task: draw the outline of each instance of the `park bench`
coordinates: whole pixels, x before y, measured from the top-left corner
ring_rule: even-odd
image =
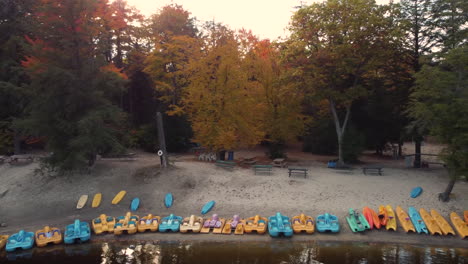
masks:
[[[229,161],[217,160],[215,164],[216,166],[226,169],[233,169],[236,165],[236,163],[232,161]]]
[[[257,175],[257,173],[264,173],[270,175],[272,170],[273,165],[253,165],[252,167],[254,170],[254,174]]]
[[[382,170],[383,168],[379,166],[366,166],[368,167],[363,167],[362,170],[365,175],[367,172],[371,173],[375,173],[381,175],[382,175]]]
[[[33,156],[25,154],[26,155],[14,155],[10,157],[9,162],[10,165],[25,164],[27,164],[33,162],[34,160]]]
[[[288,168],[289,172],[289,177],[291,177],[291,175],[294,175],[296,174],[303,175],[305,179],[307,176],[308,169],[306,168],[292,167],[290,167]]]

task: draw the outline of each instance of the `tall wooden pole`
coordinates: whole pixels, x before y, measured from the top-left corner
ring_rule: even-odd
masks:
[[[166,168],[168,163],[167,157],[166,148],[165,138],[163,125],[162,114],[159,112],[157,112],[157,114],[156,118],[157,124],[158,138],[160,149],[158,149],[162,151],[161,162],[161,166],[162,168]]]

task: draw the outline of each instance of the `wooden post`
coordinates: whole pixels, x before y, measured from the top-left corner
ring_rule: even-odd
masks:
[[[163,155],[161,157],[161,166],[162,168],[166,168],[168,163],[167,157],[166,148],[165,138],[163,125],[162,114],[159,112],[157,112],[156,120],[157,122],[158,139],[159,143],[160,149],[163,153]]]

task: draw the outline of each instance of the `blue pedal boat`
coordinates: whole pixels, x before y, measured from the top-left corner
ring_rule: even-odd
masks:
[[[424,233],[429,234],[427,227],[426,227],[425,223],[417,210],[413,207],[409,207],[408,210],[409,215],[413,224],[415,228],[418,233]]]
[[[280,214],[282,213],[277,212],[275,216],[273,216],[269,217],[268,222],[268,231],[271,237],[277,237],[283,235],[286,237],[290,237],[293,235],[293,231],[289,217],[282,215]]]
[[[338,217],[334,215],[328,214],[330,213],[325,213],[325,214],[317,216],[316,221],[316,227],[318,232],[329,232],[336,233],[340,231],[340,227],[338,219]]]
[[[159,226],[159,231],[162,232],[172,231],[173,232],[178,232],[180,227],[180,225],[183,219],[181,216],[175,216],[174,214],[170,214],[170,215],[161,219],[161,222]]]
[[[89,224],[87,222],[83,222],[77,219],[76,219],[74,223],[74,224],[67,225],[64,234],[64,243],[67,244],[73,244],[77,242],[85,242],[89,240],[91,235],[90,228]]]
[[[29,249],[33,247],[35,241],[34,238],[34,232],[27,232],[23,230],[20,230],[19,232],[12,235],[7,239],[6,247],[6,251],[9,252],[15,251],[17,249]]]

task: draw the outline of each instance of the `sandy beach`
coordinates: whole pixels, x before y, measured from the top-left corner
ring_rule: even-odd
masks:
[[[201,207],[210,200],[216,200],[216,205],[210,213],[216,213],[229,219],[234,213],[248,218],[257,214],[267,217],[279,212],[290,217],[303,213],[314,216],[328,212],[339,217],[342,230],[339,234],[294,235],[292,240],[353,241],[403,243],[460,247],[468,247],[468,241],[455,237],[431,236],[405,233],[400,226],[398,232],[388,232],[384,230],[368,231],[362,234],[351,233],[344,217],[350,207],[361,210],[365,205],[375,209],[382,204],[399,205],[406,209],[410,206],[418,208],[437,209],[446,219],[451,211],[461,214],[468,209],[468,181],[459,179],[454,188],[451,201],[447,203],[438,202],[437,194],[445,190],[449,177],[444,167],[436,165],[422,169],[406,168],[404,160],[394,160],[389,157],[366,155],[361,159],[363,164],[353,165],[350,170],[326,169],[326,161],[332,157],[314,155],[293,150],[288,153],[288,166],[308,167],[308,177],[288,177],[287,168],[274,168],[271,175],[255,175],[250,166],[239,166],[231,171],[216,167],[213,163],[200,161],[192,154],[171,156],[171,167],[166,169],[159,169],[159,158],[153,154],[138,152],[135,161],[117,161],[99,160],[90,174],[54,176],[34,172],[40,167],[38,162],[25,165],[0,164],[0,223],[6,223],[6,227],[0,227],[0,234],[10,234],[22,229],[34,231],[46,225],[63,228],[77,218],[88,221],[103,213],[114,216],[124,215],[129,209],[130,201],[135,197],[141,198],[141,205],[136,214],[141,216],[151,213],[162,216],[172,213],[185,217],[194,214],[199,215]],[[175,234],[148,233],[121,237],[118,239],[143,240],[197,240],[268,241],[273,239],[266,235],[225,236],[221,235]],[[266,162],[263,148],[235,152],[235,160],[257,157],[259,163]],[[383,175],[363,175],[361,168],[366,164],[380,164],[383,168]],[[75,209],[77,201],[81,194],[88,194],[90,198],[86,206],[80,210]],[[126,190],[127,194],[120,204],[112,206],[110,200],[121,190]],[[100,208],[91,208],[91,198],[99,192],[104,195]],[[163,203],[164,195],[171,191],[174,196],[174,206],[168,210]],[[419,185],[425,190],[417,199],[410,198],[410,190]],[[92,240],[102,240],[115,239],[113,235],[92,236]]]

